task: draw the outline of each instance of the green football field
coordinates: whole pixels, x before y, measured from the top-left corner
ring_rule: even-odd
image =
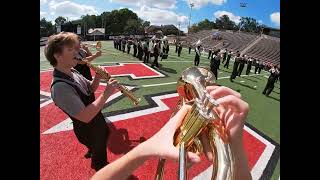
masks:
[[[235,79],[234,82],[230,82],[229,78],[232,70],[233,62],[230,60],[229,69],[224,68],[222,63],[220,66],[220,70],[218,70],[218,78],[217,83],[224,86],[231,88],[241,93],[242,97],[250,106],[250,111],[248,117],[247,122],[266,135],[275,141],[280,145],[280,81],[277,82],[273,91],[270,95],[270,97],[266,97],[262,92],[266,84],[269,73],[265,71],[261,71],[261,74],[255,74],[251,72],[249,76],[244,75]],[[187,49],[183,48],[180,58],[176,55],[174,46],[170,46],[170,49],[168,59],[161,61],[159,60],[160,68],[157,70],[168,76],[163,78],[149,79],[131,80],[127,77],[117,77],[117,80],[122,83],[139,87],[134,93],[137,97],[142,97],[141,105],[147,105],[148,103],[143,97],[148,94],[153,94],[170,91],[173,91],[177,88],[175,83],[183,70],[193,65],[194,57],[195,53],[193,49],[189,55]],[[103,41],[102,46],[105,52],[98,58],[93,61],[94,64],[101,65],[112,65],[119,62],[134,62],[141,63],[138,59],[132,56],[133,48],[131,48],[130,54],[124,53],[114,49],[112,41]],[[132,103],[125,98],[123,98],[108,108],[104,110],[108,112],[125,109],[132,108]],[[45,58],[43,52],[44,47],[40,47],[40,71],[50,69],[52,68]],[[209,61],[206,54],[200,58],[200,66],[209,66]],[[280,159],[273,174],[272,179],[278,179],[280,174]],[[246,66],[245,66],[242,74],[245,74]],[[150,62],[154,61],[152,57],[149,61]],[[253,71],[254,67],[250,70]]]

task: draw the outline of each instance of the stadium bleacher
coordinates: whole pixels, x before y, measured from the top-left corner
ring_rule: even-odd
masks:
[[[239,51],[241,52],[248,47],[244,54],[252,57],[257,58],[267,63],[269,62],[273,64],[280,64],[280,38],[273,37],[265,35],[264,34],[261,38],[259,34],[255,34],[240,32],[221,31],[215,30],[203,30],[196,33],[191,33],[187,36],[186,41],[191,43],[193,46],[198,40],[202,40],[202,45],[205,51],[207,52],[209,48],[213,48],[214,47],[222,49],[226,49],[234,51]],[[222,38],[221,40],[216,40],[212,38],[213,32],[218,32]],[[252,46],[249,49],[250,44]]]

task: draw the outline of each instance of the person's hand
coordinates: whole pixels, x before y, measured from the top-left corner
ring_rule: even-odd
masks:
[[[104,77],[98,73],[96,73],[95,76],[97,78],[101,79]],[[98,66],[98,69],[100,69],[100,71],[104,71],[104,72],[108,73],[105,69],[100,66]]]
[[[97,51],[94,55],[96,57],[97,57],[101,56],[102,52],[101,51]]]
[[[179,149],[173,145],[173,137],[176,130],[180,125],[187,113],[191,108],[191,106],[185,105],[181,107],[181,108],[176,114],[176,115],[171,118],[158,132],[149,139],[143,143],[145,147],[144,148],[147,152],[148,155],[154,156],[166,159],[178,160],[179,158]],[[190,162],[195,163],[200,162],[200,157],[194,153],[190,152],[187,153],[189,163]]]
[[[241,99],[240,93],[234,91],[229,88],[221,86],[209,86],[206,88],[210,95],[220,103],[219,107],[214,108],[221,120],[225,123],[227,132],[229,132],[230,143],[237,148],[242,148],[242,142],[244,122],[249,110],[249,105]],[[173,146],[173,136],[176,130],[180,125],[185,116],[190,109],[190,106],[184,105],[176,115],[170,119],[166,125],[158,132],[148,140],[146,141],[147,147],[151,148],[151,152],[156,156],[177,160],[178,158],[178,149]],[[203,135],[206,133],[202,133],[200,138],[202,142],[204,147],[204,151],[208,159],[212,161],[212,152],[210,148],[208,139]],[[188,157],[191,162],[197,162],[201,159],[194,153],[188,152]]]
[[[217,108],[215,108],[216,111],[221,120],[223,120],[226,126],[226,128],[229,132],[231,143],[237,141],[241,141],[242,144],[242,136],[244,124],[245,121],[249,111],[249,104],[241,99],[241,94],[229,88],[222,86],[209,86],[205,89],[210,93],[210,96],[217,100],[220,104]]]
[[[109,79],[107,84],[108,84],[105,89],[104,93],[108,95],[109,96],[110,96],[116,92],[119,86],[118,81],[116,79],[112,78]]]

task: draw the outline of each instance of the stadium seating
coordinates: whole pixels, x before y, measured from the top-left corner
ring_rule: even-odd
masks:
[[[249,56],[258,57],[256,58],[260,59],[265,62],[269,62],[273,64],[279,64],[280,62],[280,39],[277,40],[277,39],[266,37],[267,38],[262,38],[259,42],[249,49],[246,53]]]
[[[246,55],[254,57],[265,62],[269,62],[273,64],[280,64],[280,38],[273,37],[264,35],[260,40],[256,40],[261,36],[260,35],[248,33],[241,32],[219,31],[220,35],[222,36],[222,40],[215,40],[211,38],[212,33],[219,30],[203,30],[196,33],[190,33],[185,40],[192,44],[196,43],[200,39],[206,39],[202,41],[202,45],[205,51],[208,51],[208,48],[212,48],[214,47],[222,49],[226,49],[234,51],[241,51],[256,41],[258,42],[255,44],[245,52]]]

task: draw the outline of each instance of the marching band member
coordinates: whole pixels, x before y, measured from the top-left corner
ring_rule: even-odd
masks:
[[[178,44],[178,56],[179,58],[182,50],[182,46],[180,41]]]
[[[226,60],[226,63],[224,65],[225,68],[230,69],[228,68],[231,57],[233,54],[234,53],[230,50],[228,53]]]
[[[258,74],[260,74],[262,69],[264,68],[264,64],[263,61],[260,61],[259,64]]]
[[[160,51],[159,47],[159,45],[160,47],[159,42],[155,41],[153,48],[153,52],[154,60],[151,66],[153,68],[155,66],[159,68],[158,59],[159,53]]]
[[[194,61],[194,65],[197,66],[199,65],[201,53],[200,51],[201,47],[201,45],[198,45],[195,50],[196,52]]]
[[[127,43],[127,54],[131,53],[130,52],[131,46],[131,40],[128,40]]]
[[[257,59],[255,59],[255,64],[254,62],[255,68],[255,74],[256,74],[259,68],[259,60]]]
[[[162,49],[162,53],[161,60],[162,62],[162,59],[167,59],[169,50],[169,44],[167,40],[164,40],[163,42],[164,44]]]
[[[233,67],[233,70],[230,77],[230,81],[233,82],[233,78],[234,80],[238,74],[238,67],[240,62],[241,56],[240,58],[240,53],[241,52],[237,51]]]
[[[114,37],[113,42],[115,50],[117,48],[116,45],[116,39]]]
[[[276,82],[280,75],[280,73],[277,66],[273,67],[268,71],[271,73],[269,77],[266,85],[263,91],[263,94],[267,96],[269,96],[272,91],[273,91],[275,82]]]
[[[79,43],[77,37],[72,33],[62,33],[50,36],[44,51],[46,58],[54,68],[53,75],[53,80],[51,86],[51,96],[56,106],[57,106],[69,116],[73,123],[73,130],[79,142],[88,148],[88,153],[84,156],[87,158],[91,158],[91,167],[97,171],[108,164],[106,151],[107,141],[109,134],[109,130],[101,110],[106,102],[112,94],[114,94],[119,85],[115,79],[111,78],[102,94],[96,99],[94,97],[94,93],[97,89],[99,85],[101,77],[98,73],[92,81],[89,81],[75,70],[72,68],[77,65],[76,57],[77,51],[75,46]]]
[[[212,53],[212,49],[210,47],[209,49],[208,56],[208,60],[210,58]]]
[[[133,49],[134,51],[133,56],[136,57],[137,53],[137,41],[135,38],[133,44]]]
[[[117,42],[118,46],[118,50],[121,51],[122,46],[121,42],[122,44],[122,38],[120,37],[118,37],[118,42],[117,40],[118,44]]]
[[[96,58],[101,56],[101,51],[98,51],[94,54],[93,54],[89,51],[88,47],[81,43],[81,40],[79,36],[75,34],[73,35],[78,37],[78,42],[75,46],[75,47],[77,51],[76,57],[78,61],[78,63],[74,68],[82,75],[87,79],[92,81],[92,77],[90,69],[83,60],[84,59],[85,59],[90,62]]]
[[[122,42],[122,50],[124,54],[125,51],[126,42],[125,38],[123,38],[121,44]]]
[[[143,48],[142,44],[140,40],[138,40],[138,58],[141,62],[142,60],[143,52]]]
[[[220,64],[222,56],[222,53],[218,53],[220,52],[220,49],[219,49],[215,52],[217,52],[217,55],[213,55],[210,62],[211,71],[212,71],[216,78],[217,80],[218,78],[218,71]]]
[[[251,69],[252,63],[252,59],[250,56],[247,62],[246,76],[247,75],[249,75]]]
[[[226,48],[223,54],[223,58],[222,62],[223,64],[226,59],[227,57],[227,52],[228,50]]]
[[[242,57],[240,59],[240,64],[238,72],[238,76],[240,77],[244,68],[246,60],[246,55],[242,55]]]
[[[142,62],[147,63],[149,62],[149,48],[146,41],[145,43],[144,41],[143,45],[144,51],[144,61]]]

